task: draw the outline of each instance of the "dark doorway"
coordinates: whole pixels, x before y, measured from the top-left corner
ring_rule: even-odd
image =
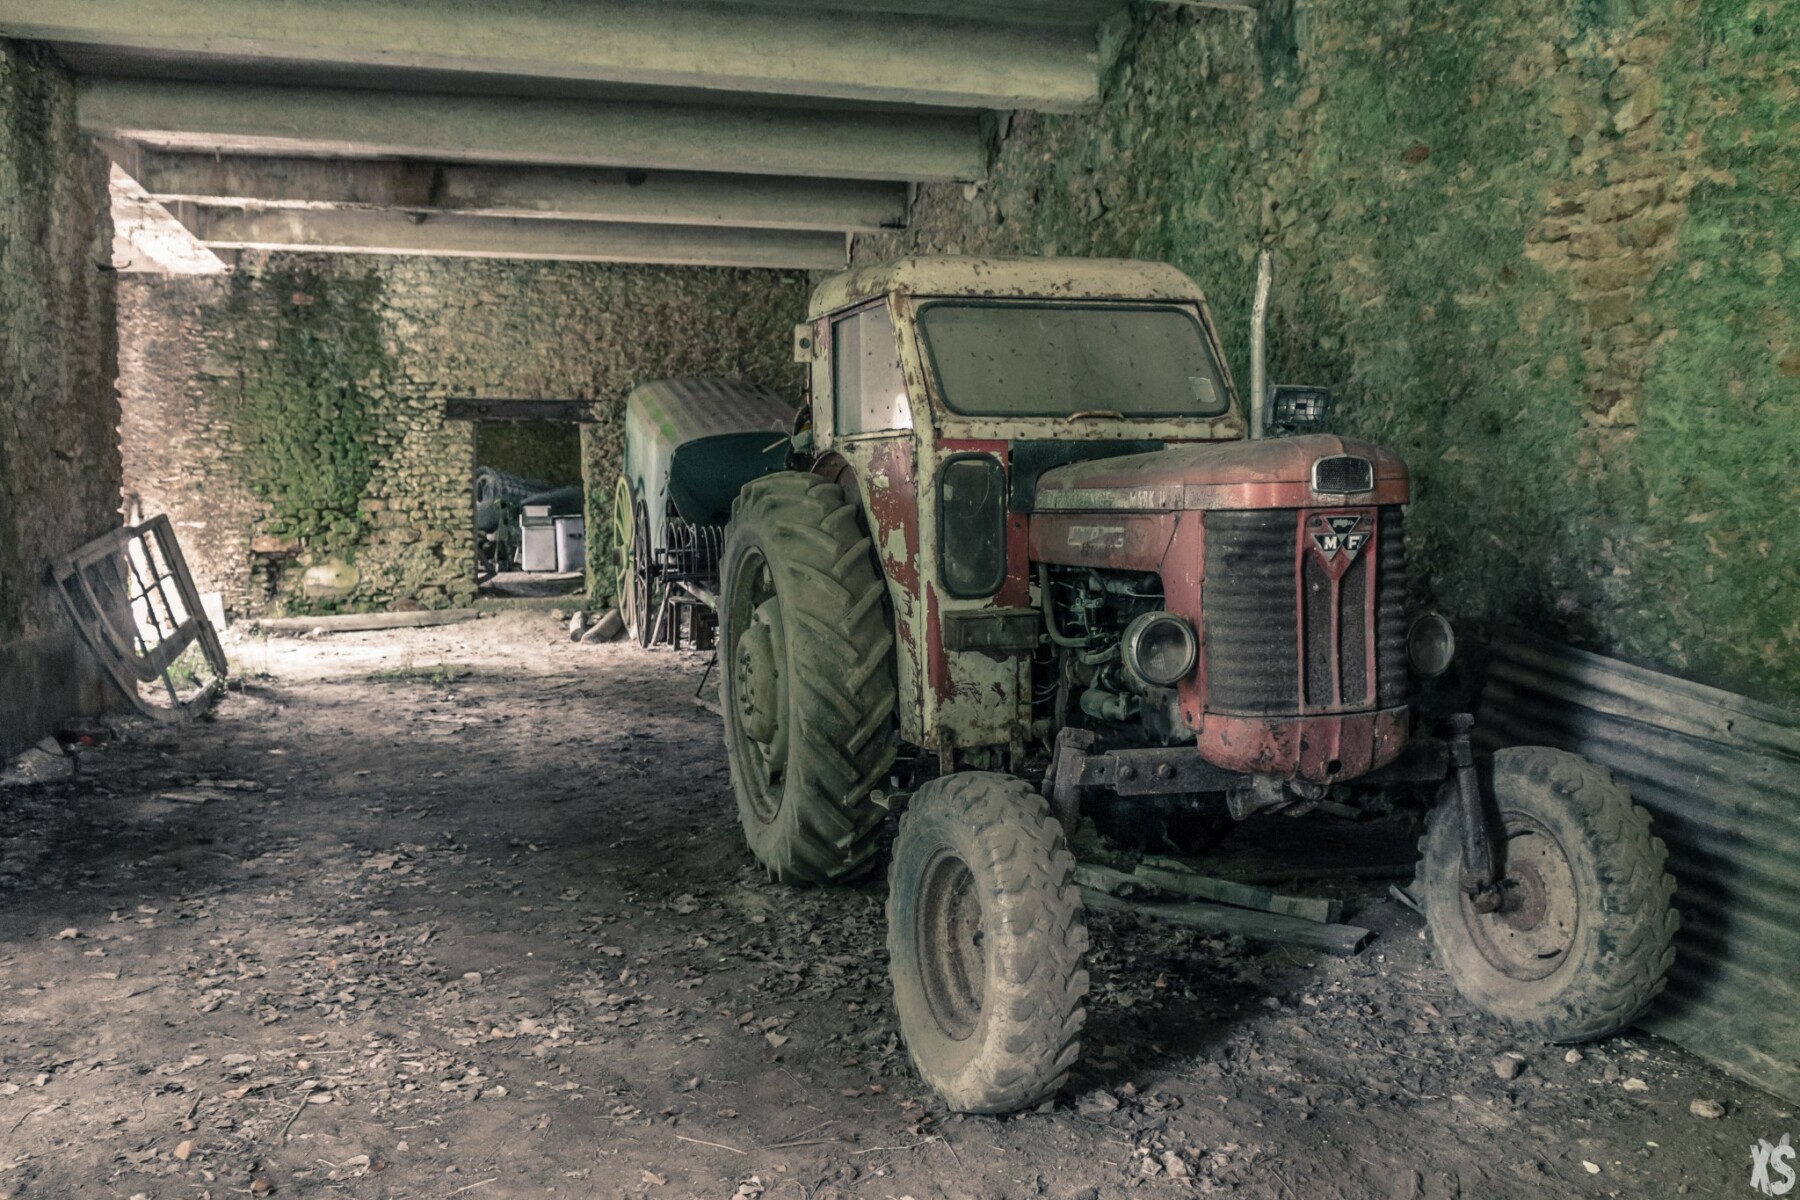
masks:
[[[481,591],[489,595],[535,596],[577,594],[584,590],[585,562],[580,426],[571,422],[486,420],[474,423],[475,473],[473,487],[477,541],[477,582]]]

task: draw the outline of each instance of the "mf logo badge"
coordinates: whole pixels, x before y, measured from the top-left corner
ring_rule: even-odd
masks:
[[[1328,562],[1342,555],[1346,563],[1354,560],[1368,541],[1369,533],[1359,530],[1366,518],[1359,515],[1333,516],[1321,518],[1327,529],[1312,533],[1313,541],[1321,554]]]
[[[1795,1150],[1791,1144],[1789,1135],[1784,1133],[1778,1143],[1773,1144],[1761,1138],[1751,1147],[1752,1165],[1751,1187],[1765,1195],[1774,1196],[1786,1195],[1795,1188],[1796,1175],[1793,1165]]]

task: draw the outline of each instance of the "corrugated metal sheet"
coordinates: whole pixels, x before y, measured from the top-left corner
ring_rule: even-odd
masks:
[[[1641,1024],[1740,1077],[1800,1102],[1800,721],[1778,709],[1723,691],[1524,635],[1512,635],[1496,645],[1477,727],[1486,746],[1537,744],[1565,748],[1606,767],[1653,813],[1657,833],[1667,842],[1683,922],[1668,990]]]

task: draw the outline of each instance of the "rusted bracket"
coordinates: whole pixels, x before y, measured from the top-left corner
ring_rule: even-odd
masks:
[[[158,515],[145,523],[116,530],[51,563],[48,572],[81,637],[122,692],[146,716],[165,721],[191,718],[213,705],[222,688],[229,669],[218,635],[204,611],[167,515]],[[191,695],[182,696],[170,668],[197,642],[213,677]],[[167,706],[150,702],[140,691],[140,685],[160,682],[170,698]]]
[[[1064,827],[1066,837],[1074,839],[1080,823],[1080,790],[1083,780],[1086,752],[1096,739],[1094,731],[1065,726],[1057,736],[1050,770],[1043,782],[1043,793],[1049,801],[1052,813]]]
[[[1043,792],[1071,837],[1080,823],[1080,789],[1091,787],[1105,788],[1123,797],[1230,791],[1250,785],[1251,777],[1217,768],[1201,757],[1193,746],[1118,750],[1093,755],[1087,754],[1098,735],[1088,730],[1066,726],[1057,737],[1051,768],[1044,781]]]
[[[1489,814],[1483,801],[1471,740],[1474,721],[1472,715],[1464,713],[1448,717],[1450,757],[1453,767],[1462,841],[1461,886],[1476,911],[1482,913],[1498,912],[1503,898]]]
[[[1082,785],[1107,787],[1120,795],[1152,795],[1231,790],[1247,783],[1249,777],[1215,767],[1202,758],[1193,746],[1120,750],[1088,757],[1083,761],[1080,781]]]

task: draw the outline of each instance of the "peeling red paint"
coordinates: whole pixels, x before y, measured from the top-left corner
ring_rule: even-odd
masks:
[[[1410,708],[1404,707],[1348,715],[1247,717],[1206,714],[1204,726],[1197,738],[1198,751],[1207,761],[1227,770],[1321,783],[1352,779],[1393,761],[1407,744]]]
[[[869,472],[869,502],[872,536],[889,580],[915,594],[920,586],[918,520],[919,512],[914,445],[910,435],[879,441],[871,450]],[[896,531],[902,536],[904,552],[894,554],[891,539]]]

